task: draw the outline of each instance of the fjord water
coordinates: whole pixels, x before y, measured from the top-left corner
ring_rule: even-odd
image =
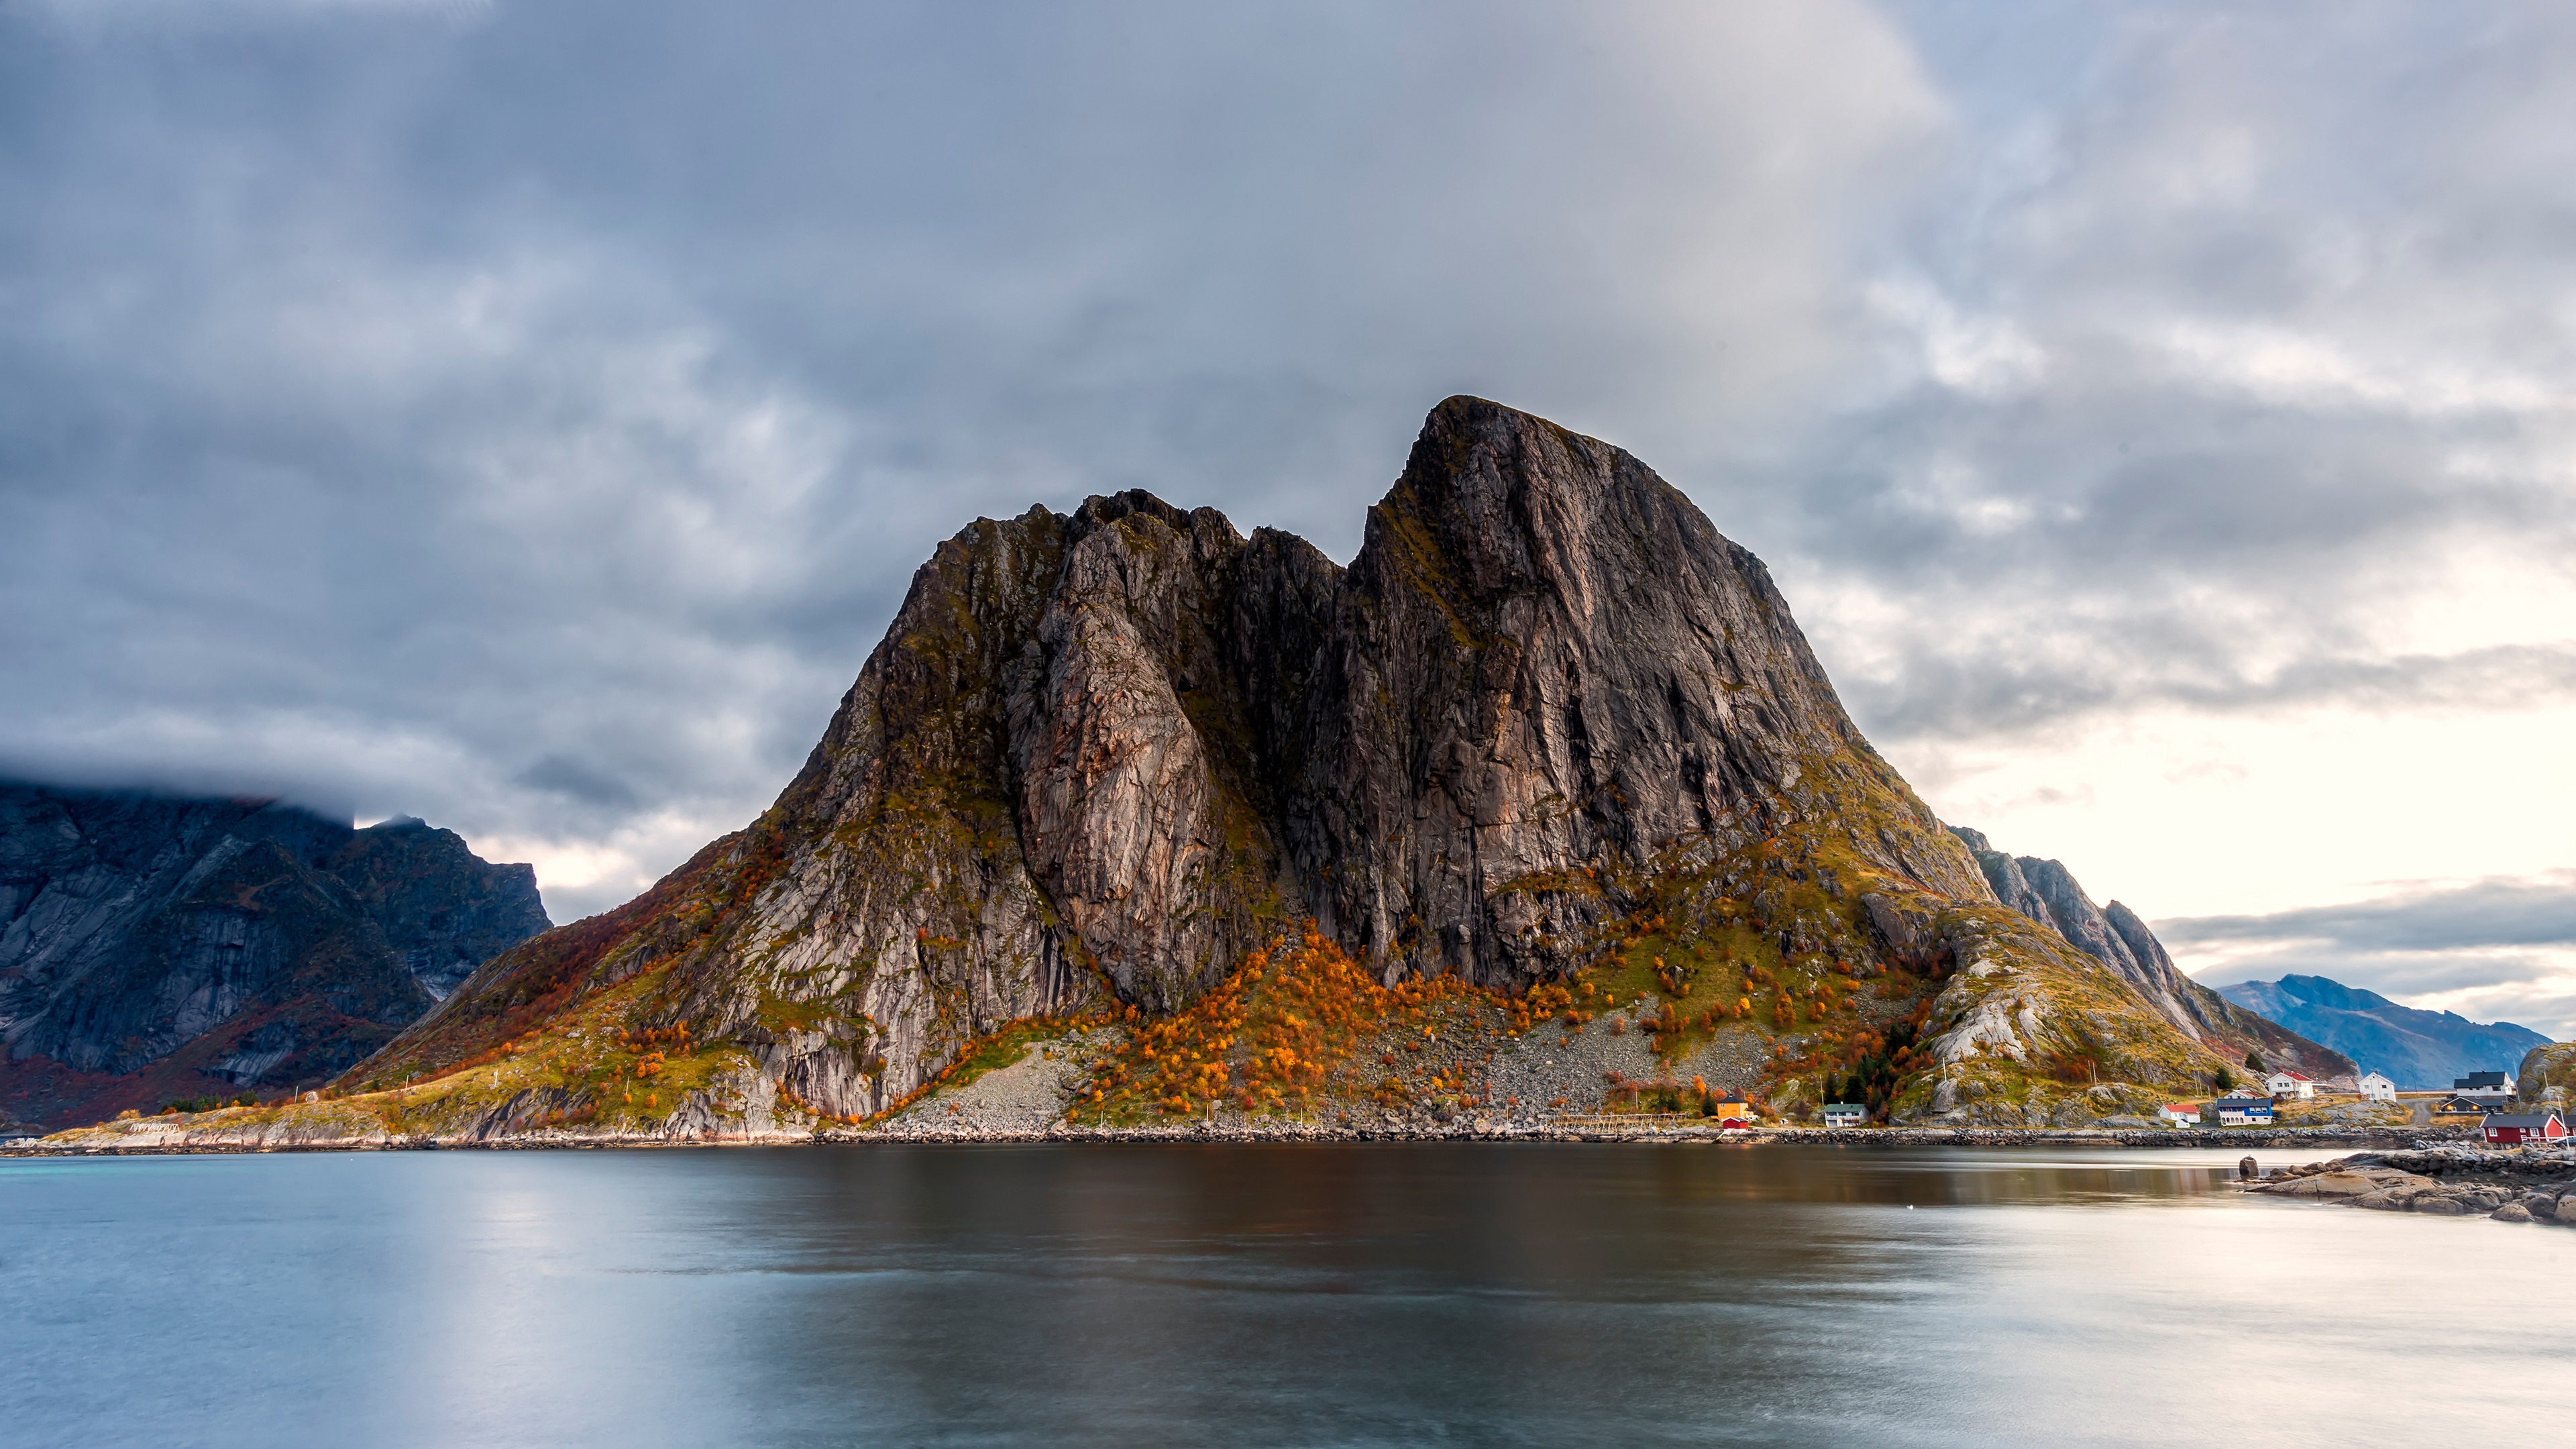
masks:
[[[904,1148],[468,1153],[0,1161],[0,1397],[11,1443],[300,1444],[1902,1444],[2171,1443],[2241,1437],[2272,1444],[2558,1435],[2576,1361],[2576,1232],[2239,1198],[2219,1184],[2235,1153],[1505,1145]]]

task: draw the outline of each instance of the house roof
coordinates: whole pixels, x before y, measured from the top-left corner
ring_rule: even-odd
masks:
[[[2483,1125],[2490,1127],[2508,1127],[2528,1129],[2542,1129],[2550,1121],[2559,1119],[2555,1110],[2532,1114],[2489,1114],[2485,1117]]]
[[[2506,1073],[2500,1070],[2471,1073],[2454,1081],[2454,1090],[2488,1087],[2500,1088],[2505,1084]]]
[[[1855,1113],[1866,1115],[1867,1109],[1864,1104],[1842,1103],[1829,1103],[1822,1106],[1821,1111],[1828,1113]]]
[[[2199,1104],[2186,1102],[2184,1103],[2169,1103],[2164,1105],[2163,1110],[2169,1112],[2177,1112],[2197,1114],[2200,1110]]]
[[[2217,1100],[2213,1105],[2221,1109],[2245,1109],[2260,1108],[2265,1111],[2271,1110],[2272,1104],[2268,1098],[2258,1097],[2228,1097]]]
[[[2277,1077],[2298,1081],[2308,1081],[2313,1080],[2303,1074],[2294,1071],[2284,1070],[2273,1074]]]

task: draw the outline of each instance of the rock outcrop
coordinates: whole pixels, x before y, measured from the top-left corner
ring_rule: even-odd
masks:
[[[347,1085],[377,1088],[489,1057],[534,1029],[673,1033],[747,1053],[778,1089],[830,1117],[874,1113],[929,1081],[975,1037],[1017,1018],[1094,1006],[1163,1014],[1196,999],[1255,948],[1308,919],[1382,981],[1445,975],[1508,991],[1594,964],[1646,927],[1724,946],[1785,1000],[1834,1001],[1893,961],[1938,976],[1963,942],[2086,1003],[2084,1020],[2044,1020],[2029,1051],[2056,1112],[2079,1042],[2108,1043],[2083,1060],[2161,1082],[2216,1066],[2096,962],[1999,908],[1975,861],[1853,727],[1762,564],[1626,452],[1487,401],[1455,397],[1434,410],[1347,570],[1299,539],[1132,492],[972,525],[937,548],[804,767],[765,814],[618,911],[537,938],[487,965]]]
[[[113,1109],[329,1079],[381,1047],[479,962],[547,927],[530,867],[485,865],[453,834],[404,819],[361,831],[275,802],[174,798],[0,784],[0,1103],[35,1122],[81,1121]]]
[[[1999,902],[2048,928],[2119,975],[2166,1021],[2234,1061],[2256,1052],[2271,1070],[2297,1070],[2322,1084],[2357,1090],[2358,1071],[2352,1058],[2261,1013],[2251,1011],[2183,974],[2143,920],[2118,900],[2099,907],[2058,860],[2008,854],[1994,848],[1981,832],[1953,825],[1951,832],[1968,846]]]
[[[2329,1045],[2370,1068],[2385,1073],[2403,1089],[2441,1090],[2468,1073],[2510,1068],[2525,1053],[2548,1042],[2545,1036],[2512,1023],[2479,1024],[2452,1013],[2408,1008],[2377,994],[2318,976],[2292,974],[2271,982],[2245,982],[2222,989],[2228,1001]]]
[[[2338,1202],[2352,1207],[2450,1217],[2483,1216],[2511,1224],[2576,1224],[2576,1155],[2559,1146],[2528,1146],[2503,1150],[2421,1143],[2413,1150],[2378,1152],[2281,1169],[2240,1185],[2248,1192]]]
[[[2555,1042],[2532,1047],[2524,1056],[2517,1071],[2517,1094],[2525,1102],[2555,1106],[2564,1111],[2576,1112],[2576,1042]]]

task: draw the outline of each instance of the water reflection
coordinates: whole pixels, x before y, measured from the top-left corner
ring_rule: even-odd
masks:
[[[2576,1272],[2576,1233],[2335,1211],[2235,1197],[2232,1153],[2042,1153],[1495,1145],[1490,1147],[829,1149],[668,1153],[472,1154],[0,1164],[0,1217],[12,1225],[0,1273],[11,1303],[42,1306],[0,1328],[0,1391],[54,1439],[421,1443],[1909,1443],[2164,1442],[2246,1414],[2271,1442],[2320,1441],[2360,1401],[2500,1431],[2543,1425],[2556,1375],[2576,1340],[2557,1304]],[[2464,1295],[2460,1271],[2509,1233],[2523,1270]],[[2419,1370],[2457,1344],[2478,1344],[2477,1374],[2449,1380]]]

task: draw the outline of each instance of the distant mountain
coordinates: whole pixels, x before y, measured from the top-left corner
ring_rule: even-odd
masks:
[[[2512,1069],[2532,1048],[2549,1044],[2548,1037],[2513,1023],[2477,1024],[2450,1012],[2437,1013],[2406,1007],[2368,990],[2349,987],[2325,977],[2292,974],[2272,982],[2251,981],[2224,988],[2219,993],[2239,1005],[2344,1052],[2367,1069],[2381,1071],[2406,1089],[2441,1089],[2472,1071]]]
[[[1950,831],[1969,847],[1997,898],[2111,968],[2172,1024],[2236,1060],[2257,1051],[2269,1067],[2295,1069],[2319,1081],[2358,1078],[2359,1068],[2326,1038],[2309,1039],[2262,1012],[2231,1001],[2183,974],[2143,920],[2118,900],[2099,908],[2060,861],[2000,852],[1979,831],[1953,826]]]
[[[362,1059],[451,992],[483,961],[548,927],[531,866],[488,864],[473,855],[459,836],[406,817],[361,830],[274,801],[188,798],[0,783],[0,1113],[40,1123],[85,1120],[128,1106],[319,1083]]]

